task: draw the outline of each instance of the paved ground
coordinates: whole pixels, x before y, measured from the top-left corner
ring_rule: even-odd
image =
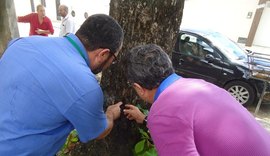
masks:
[[[258,112],[256,116],[255,115],[254,113],[256,108],[256,105],[248,106],[247,108],[250,112],[251,113],[253,114],[257,121],[259,121],[266,129],[267,130],[270,132],[270,104],[262,104],[259,111]]]

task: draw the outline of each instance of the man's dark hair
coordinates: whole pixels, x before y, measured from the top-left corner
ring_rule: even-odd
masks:
[[[161,82],[174,72],[171,61],[169,57],[162,49],[162,48],[154,44],[147,44],[149,45],[144,45],[135,47],[129,51],[127,55],[125,56],[126,66],[126,75],[129,82],[133,83],[137,83],[141,85],[143,87],[147,89],[151,89],[155,88],[159,86]]]
[[[77,32],[76,33],[76,37],[77,35],[87,50],[92,50],[90,51],[100,48],[106,48],[110,49],[111,52],[114,53],[119,49],[123,41],[123,31],[121,27],[117,22],[116,20],[109,16],[104,14],[94,14],[96,15],[89,16],[81,26]]]

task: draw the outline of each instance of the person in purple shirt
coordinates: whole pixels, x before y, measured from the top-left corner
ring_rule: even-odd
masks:
[[[147,119],[147,126],[151,135],[159,156],[194,156],[198,155],[207,156],[270,156],[270,135],[254,118],[244,107],[240,104],[225,90],[203,80],[188,78],[184,78],[174,73],[171,61],[166,53],[158,46],[152,44],[134,47],[127,55],[126,59],[126,73],[128,81],[133,87],[140,98],[152,104]],[[135,105],[128,104],[124,110],[128,119],[134,120],[138,123],[143,123],[146,117]]]

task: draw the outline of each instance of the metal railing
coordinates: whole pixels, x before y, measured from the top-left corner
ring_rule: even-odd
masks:
[[[253,63],[253,64],[250,65],[251,70],[252,68],[252,73],[251,77],[255,79],[257,79],[263,81],[263,89],[256,107],[254,114],[256,116],[259,110],[265,95],[266,95],[266,91],[268,86],[269,86],[270,82],[270,54],[266,54],[254,52],[249,51],[248,56],[249,61]],[[257,64],[256,61],[260,61],[260,64]]]

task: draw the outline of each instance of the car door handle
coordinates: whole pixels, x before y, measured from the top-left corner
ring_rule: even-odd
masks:
[[[181,65],[184,61],[184,59],[179,59],[179,65]]]

